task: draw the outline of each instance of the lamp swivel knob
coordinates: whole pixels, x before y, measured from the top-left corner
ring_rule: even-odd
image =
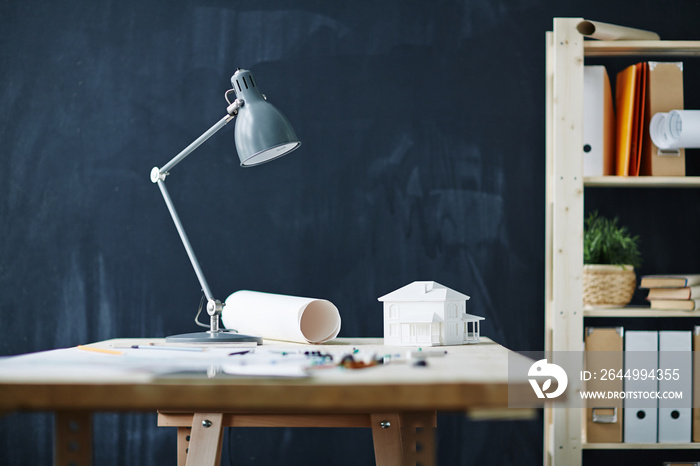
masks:
[[[164,181],[168,173],[162,172],[161,172],[160,168],[154,166],[150,174],[150,178],[153,183],[157,183],[159,181]]]
[[[220,300],[214,299],[210,299],[207,303],[207,313],[211,316],[215,315],[219,315],[222,313],[223,305]]]
[[[229,116],[233,117],[233,116],[237,115],[239,109],[244,105],[244,101],[241,99],[235,99],[233,103],[230,104],[227,108],[227,112]]]

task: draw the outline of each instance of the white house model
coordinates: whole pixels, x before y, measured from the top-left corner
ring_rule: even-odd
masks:
[[[403,346],[429,346],[458,345],[478,342],[480,338],[480,322],[483,317],[466,314],[466,302],[470,297],[432,281],[417,281],[379,298],[384,304],[384,344]]]

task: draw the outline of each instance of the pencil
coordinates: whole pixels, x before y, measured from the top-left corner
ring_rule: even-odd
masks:
[[[105,354],[117,355],[121,355],[124,354],[120,351],[113,350],[94,347],[85,346],[81,345],[79,345],[76,347],[80,350],[82,350],[94,352]]]

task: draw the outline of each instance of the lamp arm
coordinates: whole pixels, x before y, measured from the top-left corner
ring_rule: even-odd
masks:
[[[240,99],[237,99],[227,107],[227,115],[217,122],[208,130],[200,136],[161,168],[155,167],[151,173],[151,182],[156,183],[158,179],[165,179],[171,169],[185,158],[207,140],[221,129],[237,115],[239,109],[243,106],[244,102]]]
[[[180,237],[202,289],[207,299],[207,312],[210,317],[210,328],[209,333],[220,333],[220,318],[223,308],[223,304],[218,300],[214,298],[186,233],[165,185],[164,179],[157,179],[157,183]]]
[[[163,180],[158,180],[157,183],[170,214],[178,232],[181,240],[205,295],[208,301],[214,300],[214,298],[192,247],[176,210]]]
[[[222,303],[214,298],[182,224],[167,189],[165,185],[165,179],[169,174],[169,170],[180,162],[234,118],[243,102],[237,99],[227,109],[227,115],[220,120],[161,168],[154,167],[151,172],[151,181],[157,184],[175,225],[203,291],[208,301],[207,312],[210,316],[210,332],[214,333],[219,332],[219,317],[223,308]]]

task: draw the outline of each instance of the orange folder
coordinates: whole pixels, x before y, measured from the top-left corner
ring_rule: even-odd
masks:
[[[632,65],[619,72],[616,79],[616,109],[617,113],[616,144],[616,151],[615,155],[616,161],[616,170],[615,174],[618,176],[627,176],[629,173],[629,163],[631,150],[632,136],[632,129],[634,117],[634,101],[635,89],[637,82],[636,78],[637,70],[636,66]]]
[[[644,102],[646,90],[647,71],[648,67],[646,63],[637,63],[626,68],[617,74],[616,91],[617,125],[616,129],[615,174],[619,176],[638,176],[641,154],[644,118]]]
[[[642,145],[644,132],[645,110],[646,91],[647,87],[648,63],[637,63],[635,66],[637,70],[636,77],[636,87],[634,107],[634,119],[632,133],[632,139],[629,170],[629,176],[638,176],[640,171],[640,166],[642,151]]]

